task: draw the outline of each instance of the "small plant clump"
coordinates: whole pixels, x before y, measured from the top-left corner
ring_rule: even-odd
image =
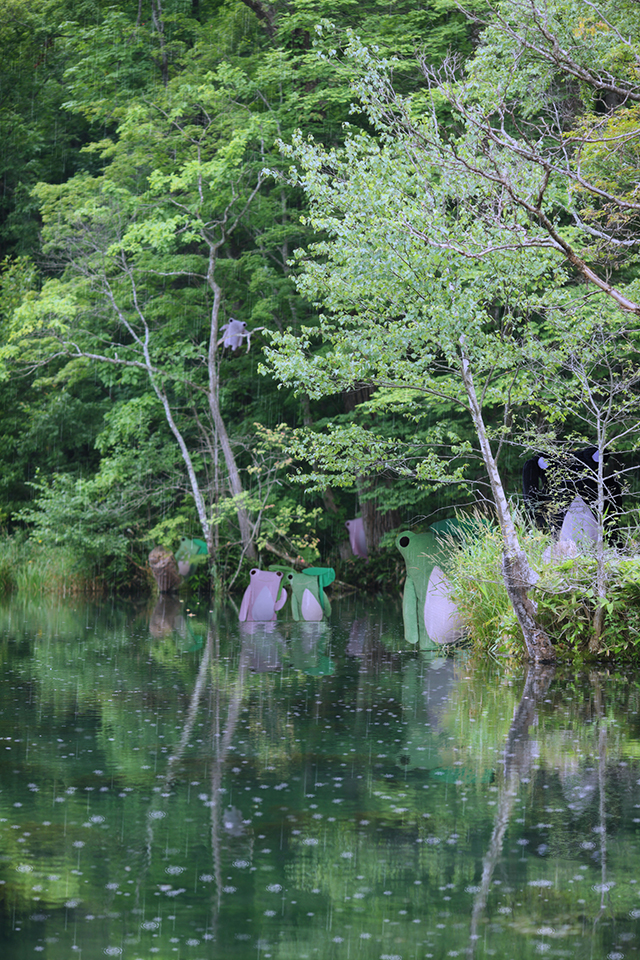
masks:
[[[553,636],[560,656],[573,658],[589,655],[594,633],[594,620],[598,602],[594,586],[596,567],[595,560],[587,554],[545,567],[535,593],[540,620]],[[640,557],[622,557],[612,550],[606,562],[608,581],[607,597],[600,602],[604,609],[604,628],[600,638],[598,658],[634,658],[640,654]]]

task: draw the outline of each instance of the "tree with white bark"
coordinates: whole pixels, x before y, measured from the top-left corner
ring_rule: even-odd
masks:
[[[216,527],[215,504],[221,498],[217,476],[208,483],[200,468],[201,452],[185,434],[186,425],[197,424],[205,453],[216,464],[219,450],[228,494],[233,500],[243,554],[255,558],[255,525],[222,408],[221,351],[225,269],[228,276],[232,240],[259,193],[263,178],[250,159],[257,133],[245,124],[234,127],[232,108],[233,86],[227,79],[201,86],[197,95],[178,83],[152,103],[133,106],[119,126],[117,141],[94,145],[108,162],[103,173],[93,178],[82,174],[61,185],[39,185],[47,272],[53,276],[26,296],[14,314],[3,351],[6,360],[45,365],[58,358],[73,363],[91,362],[111,368],[153,390],[183,460],[203,538],[212,552]],[[185,423],[176,410],[191,411]]]
[[[606,16],[588,2],[541,4],[508,0],[489,9],[487,26],[474,60],[462,75],[450,62],[438,74],[423,62],[428,92],[403,98],[394,90],[391,68],[353,38],[354,90],[375,131],[370,136],[354,130],[343,151],[327,151],[301,135],[282,148],[292,161],[289,178],[304,189],[311,205],[310,224],[326,238],[298,254],[300,289],[325,311],[321,324],[322,352],[314,352],[314,334],[278,337],[269,361],[281,379],[317,397],[366,383],[377,387],[376,404],[414,419],[427,446],[430,432],[424,423],[444,399],[467,410],[472,422],[504,542],[503,573],[507,591],[522,629],[527,655],[532,660],[554,660],[554,646],[536,621],[536,607],[528,593],[537,579],[523,552],[496,463],[518,411],[529,409],[534,369],[548,378],[563,366],[569,345],[576,356],[605,328],[609,345],[631,326],[640,309],[636,292],[633,225],[638,196],[604,181],[607,151],[612,145],[613,113],[627,127],[640,89],[627,63],[637,61],[636,41],[626,39],[622,20],[638,19],[632,7],[607,5]],[[353,430],[348,435],[353,458],[403,468],[401,453],[368,432]],[[331,439],[301,438],[300,449],[319,470],[334,470],[347,439],[339,430]],[[434,449],[413,472],[417,482],[442,482],[447,469]],[[604,68],[595,68],[594,50],[604,42],[611,55]],[[588,103],[581,103],[572,85],[577,80],[589,87]],[[628,177],[631,162],[618,158],[619,170],[608,179]],[[454,122],[440,123],[443,102],[453,111]],[[553,96],[571,86],[562,110]],[[633,346],[627,362],[637,365]],[[425,398],[420,426],[420,397]],[[565,414],[556,407],[556,423]]]

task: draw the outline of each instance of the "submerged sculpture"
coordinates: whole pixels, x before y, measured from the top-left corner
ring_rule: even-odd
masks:
[[[175,557],[169,549],[161,546],[155,546],[149,554],[148,561],[154,578],[161,593],[167,593],[177,590],[182,580]]]
[[[459,640],[463,634],[462,622],[456,605],[450,596],[450,587],[440,565],[447,553],[447,544],[441,537],[446,533],[454,533],[459,521],[445,521],[431,527],[426,533],[401,532],[396,539],[396,545],[404,559],[407,573],[403,597],[403,617],[405,629],[405,639],[411,644],[419,644],[422,649],[432,649]]]
[[[265,622],[276,620],[276,613],[285,605],[287,598],[287,592],[282,588],[283,575],[282,571],[264,571],[254,568],[250,572],[251,580],[244,594],[239,613],[240,622],[250,621]]]
[[[205,563],[208,558],[208,550],[205,541],[198,539],[190,539],[182,536],[180,545],[175,554],[175,558],[178,564],[178,569],[182,577],[187,578],[192,575],[201,564]]]
[[[560,532],[559,541],[574,541],[578,544],[585,541],[592,543],[596,543],[598,532],[598,526],[597,521],[591,510],[580,496],[576,496],[570,505],[564,518]]]
[[[180,546],[174,555],[168,548],[160,546],[154,547],[147,558],[152,572],[161,593],[169,593],[177,590],[183,580],[192,575],[199,565],[206,562],[208,558],[207,544],[202,540],[182,537]]]
[[[329,617],[331,613],[331,605],[323,589],[335,581],[335,572],[333,568],[311,567],[305,569],[299,574],[289,574],[288,578],[292,588],[291,605],[293,620],[318,621]],[[294,582],[299,577],[303,579],[297,580],[297,591]]]
[[[435,557],[430,564],[429,558],[439,548],[434,534],[430,533],[417,534],[407,531],[400,534],[396,539],[396,546],[404,558],[406,570],[406,577],[403,596],[403,618],[405,629],[405,638],[409,643],[429,647],[435,647],[426,633],[423,618],[420,614],[424,609],[429,576],[436,563]]]
[[[460,639],[463,634],[463,625],[457,605],[451,596],[450,584],[440,567],[436,565],[432,570],[428,583],[424,608],[424,623],[427,634],[431,640],[440,645],[452,643]]]
[[[593,513],[581,497],[576,495],[564,517],[557,541],[550,543],[546,548],[542,556],[543,561],[575,559],[582,552],[589,551],[597,541],[598,535],[598,523]]]

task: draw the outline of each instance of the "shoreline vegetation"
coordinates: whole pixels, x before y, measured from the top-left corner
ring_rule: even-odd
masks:
[[[48,547],[33,541],[5,536],[0,538],[0,598],[15,594],[22,597],[53,597],[62,598],[81,597],[89,599],[104,597],[109,591],[104,578],[84,572],[77,559],[67,550]]]
[[[559,658],[634,657],[637,649],[637,544],[633,542],[640,491],[640,80],[640,5],[634,0],[491,0],[462,7],[454,1],[295,0],[283,5],[250,0],[113,0],[106,7],[89,0],[5,0],[0,26],[0,144],[0,531],[0,592],[106,595],[149,591],[148,550],[174,550],[181,537],[201,540],[212,562],[195,574],[189,589],[220,599],[241,590],[256,564],[332,565],[340,581],[362,592],[401,593],[405,571],[392,543],[397,530],[415,531],[479,509],[498,528],[462,542],[447,572],[470,639],[481,652],[547,664]],[[575,543],[581,515],[593,544],[576,557],[559,544],[552,564],[542,558],[549,545],[528,523]],[[345,530],[364,536],[351,561]]]
[[[518,529],[528,560],[539,578],[532,593],[540,621],[549,635],[559,661],[624,661],[640,656],[640,559],[635,541],[628,537],[628,548],[608,549],[605,561],[608,583],[601,648],[595,654],[590,648],[598,603],[595,587],[597,564],[592,550],[573,557],[548,558],[551,536],[523,525]],[[447,538],[446,574],[465,629],[462,645],[471,645],[478,656],[519,661],[526,657],[521,630],[508,596],[501,571],[502,547],[499,529],[476,514],[455,538]],[[160,597],[149,567],[135,563],[135,581],[116,585],[105,576],[91,570],[68,548],[51,548],[34,540],[0,537],[0,600],[10,597],[100,600],[110,596]],[[404,565],[390,535],[370,563],[358,558],[334,561],[340,576],[330,590],[334,597],[357,593],[382,596],[401,602],[405,574]],[[182,584],[176,596],[208,598],[214,603],[242,595],[251,565],[247,563],[232,592],[214,589],[215,580],[206,566],[191,580]]]

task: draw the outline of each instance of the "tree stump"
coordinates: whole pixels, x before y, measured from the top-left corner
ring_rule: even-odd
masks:
[[[148,561],[160,592],[165,593],[169,593],[177,590],[182,581],[175,558],[172,552],[165,547],[157,546],[152,549],[148,557]]]

